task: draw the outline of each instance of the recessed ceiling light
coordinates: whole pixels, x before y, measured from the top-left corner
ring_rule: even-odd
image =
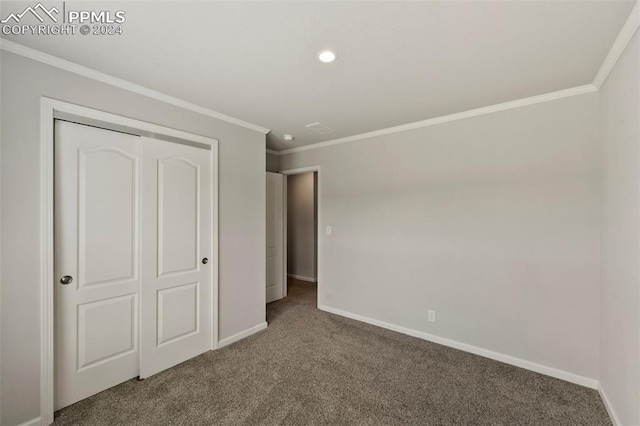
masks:
[[[333,62],[336,58],[337,57],[335,53],[334,52],[329,50],[324,50],[326,51],[323,51],[318,54],[318,58],[321,62],[328,63]]]
[[[294,140],[294,136],[289,134],[285,134],[284,136],[283,134],[283,137],[285,141],[289,141],[289,142]]]

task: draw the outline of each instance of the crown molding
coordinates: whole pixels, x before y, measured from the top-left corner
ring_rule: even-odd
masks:
[[[640,26],[640,1],[637,1],[629,16],[613,44],[594,79],[593,84],[599,89],[604,83],[624,51]]]
[[[0,39],[0,49],[76,74],[85,77],[116,87],[170,104],[185,109],[245,128],[264,134],[270,133],[270,129],[265,128],[189,102],[110,75],[95,70],[25,46],[5,39]]]
[[[304,146],[279,151],[279,155],[283,155],[306,151],[369,138],[401,132],[435,125],[512,109],[579,95],[596,92],[598,90],[596,86],[592,84],[580,86],[521,99],[470,110],[420,121],[350,136]]]
[[[280,155],[280,152],[275,150],[269,149],[267,147],[266,152],[268,154],[276,155],[276,156]]]

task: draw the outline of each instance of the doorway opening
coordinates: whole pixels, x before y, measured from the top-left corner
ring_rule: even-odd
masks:
[[[267,263],[266,302],[271,303],[291,296],[295,298],[304,298],[306,304],[313,304],[316,308],[321,300],[321,234],[319,230],[322,224],[320,203],[321,185],[320,166],[314,166],[298,169],[284,170],[277,173],[267,172]]]
[[[318,235],[317,172],[311,171],[286,176],[286,203],[285,208],[286,234],[286,265],[287,293],[299,297],[317,295],[318,271],[317,255],[318,251]]]

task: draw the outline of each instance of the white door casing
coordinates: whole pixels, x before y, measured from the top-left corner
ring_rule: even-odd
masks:
[[[267,172],[266,181],[266,302],[269,303],[284,298],[284,272],[283,261],[284,239],[284,210],[283,206],[284,186],[284,176],[280,174],[276,173]]]
[[[138,321],[140,274],[139,209],[139,159],[140,137],[57,120],[55,124],[55,280],[54,286],[55,304],[55,408],[59,409],[138,375],[139,361]],[[62,276],[70,276],[73,280],[66,286],[60,282]]]
[[[211,230],[213,218],[211,194],[212,153],[209,146],[200,148],[142,137],[142,261],[143,265],[141,298],[142,308],[141,333],[141,377],[144,378],[205,352],[211,348],[211,290],[212,258],[218,254],[211,252]]]

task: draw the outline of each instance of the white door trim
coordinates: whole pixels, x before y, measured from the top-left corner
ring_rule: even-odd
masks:
[[[283,221],[283,242],[282,246],[283,248],[282,259],[283,277],[282,281],[283,291],[283,298],[287,298],[288,285],[287,287],[288,276],[287,269],[288,265],[287,261],[288,255],[288,230],[287,226],[288,222],[288,180],[287,175],[283,175],[283,203],[282,207]]]
[[[211,212],[216,216],[212,223],[211,236],[212,269],[212,284],[211,349],[218,349],[218,271],[219,267],[218,244],[218,140],[85,107],[53,99],[41,97],[40,145],[41,153],[40,163],[41,181],[40,196],[41,272],[40,325],[41,331],[40,386],[41,401],[40,406],[40,424],[45,425],[53,424],[54,404],[54,298],[53,293],[54,279],[54,173],[54,119],[61,119],[117,131],[152,137],[178,143],[208,145],[212,152]]]
[[[284,206],[285,211],[284,230],[283,259],[284,265],[284,294],[286,297],[287,291],[287,221],[287,199],[286,195],[287,191],[287,176],[312,172],[315,172],[317,177],[316,205],[317,211],[317,227],[316,231],[317,235],[316,259],[317,263],[316,267],[317,269],[317,305],[320,306],[320,300],[324,300],[321,296],[323,286],[321,281],[322,267],[322,235],[321,190],[321,166],[316,166],[312,166],[293,169],[282,170],[278,173],[285,175],[284,191],[285,189]]]

